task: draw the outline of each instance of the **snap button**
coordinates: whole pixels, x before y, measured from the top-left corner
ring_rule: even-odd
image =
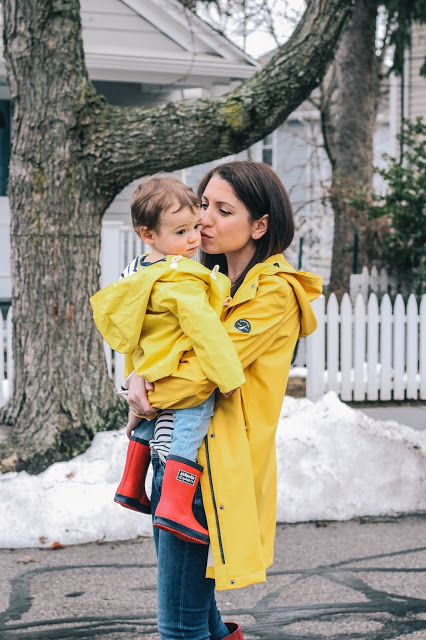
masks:
[[[213,433],[209,436],[212,438],[216,437],[215,436],[215,434]]]
[[[234,585],[235,584],[235,580],[231,579],[230,582],[231,585]]]
[[[219,509],[222,510],[224,510],[224,505],[220,505]]]

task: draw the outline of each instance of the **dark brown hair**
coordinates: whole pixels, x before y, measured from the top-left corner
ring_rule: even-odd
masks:
[[[200,201],[196,194],[190,188],[177,178],[170,176],[153,176],[142,182],[137,186],[132,196],[130,204],[133,227],[137,233],[142,225],[151,230],[157,230],[160,222],[160,214],[174,206],[176,206],[175,212],[181,211],[184,207],[189,207],[194,210],[198,210],[200,206]]]
[[[292,207],[286,189],[274,171],[266,163],[247,161],[234,161],[219,165],[208,172],[202,179],[198,188],[198,194],[201,198],[211,178],[216,175],[228,182],[232,188],[236,196],[248,209],[252,221],[259,219],[264,215],[268,213],[268,229],[262,237],[255,241],[255,253],[247,266],[232,285],[231,291],[232,296],[243,281],[247,273],[253,266],[275,254],[284,252],[292,242],[294,235],[294,221]],[[222,272],[227,273],[227,262],[224,254],[215,255],[202,252],[202,263],[210,269],[218,263]]]

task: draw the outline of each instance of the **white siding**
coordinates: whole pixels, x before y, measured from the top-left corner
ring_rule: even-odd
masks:
[[[81,0],[81,11],[83,30],[83,38],[86,51],[98,51],[126,53],[136,52],[142,50],[155,50],[156,54],[160,51],[183,51],[182,47],[161,32],[146,20],[119,0],[109,0],[100,2],[96,0]]]

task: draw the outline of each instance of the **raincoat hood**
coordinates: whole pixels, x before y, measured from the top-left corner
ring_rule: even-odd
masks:
[[[300,308],[300,328],[299,337],[305,337],[314,331],[317,326],[315,315],[311,307],[310,302],[319,297],[322,292],[323,280],[321,277],[315,274],[296,270],[285,260],[284,256],[278,254],[269,258],[265,261],[254,266],[247,275],[243,283],[237,291],[232,301],[233,306],[240,304],[256,297],[256,294],[259,288],[259,280],[273,276],[278,276],[287,282],[293,290]]]

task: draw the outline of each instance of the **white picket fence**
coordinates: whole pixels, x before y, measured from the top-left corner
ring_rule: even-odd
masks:
[[[426,399],[426,294],[422,298],[419,310],[414,293],[409,296],[406,309],[402,296],[398,293],[393,308],[388,294],[384,295],[379,306],[377,297],[373,292],[365,305],[362,295],[358,295],[353,306],[348,294],[344,295],[340,307],[334,294],[329,297],[326,308],[323,295],[312,304],[318,321],[318,330],[307,338],[307,396],[315,401],[329,390],[335,391],[345,401]]]

